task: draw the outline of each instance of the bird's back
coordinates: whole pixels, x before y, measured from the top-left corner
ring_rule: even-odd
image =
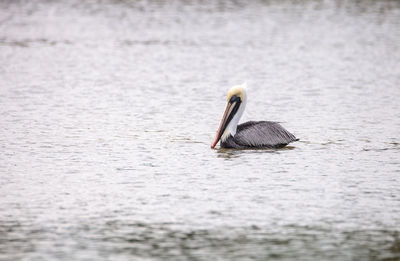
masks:
[[[225,141],[221,144],[222,147],[229,148],[281,148],[285,146],[291,142],[298,140],[295,136],[285,129],[277,122],[265,121],[250,121],[238,125],[236,134],[233,137],[231,136]]]

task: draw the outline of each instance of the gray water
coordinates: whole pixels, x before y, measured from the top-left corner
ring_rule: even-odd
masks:
[[[43,1],[0,1],[0,260],[307,260],[400,260],[400,1],[231,1],[59,1]],[[281,150],[211,150],[210,146],[224,109],[226,93],[230,87],[246,81],[248,85],[248,104],[242,120],[276,120],[301,140]]]

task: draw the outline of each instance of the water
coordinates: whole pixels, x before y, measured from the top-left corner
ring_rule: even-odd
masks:
[[[238,1],[165,2],[151,1],[1,1],[0,9],[0,260],[400,260],[400,5],[398,1],[256,1],[249,3]],[[248,84],[248,105],[242,120],[276,120],[302,140],[287,149],[263,151],[210,150],[210,146],[225,105],[225,95],[230,87],[244,81]]]

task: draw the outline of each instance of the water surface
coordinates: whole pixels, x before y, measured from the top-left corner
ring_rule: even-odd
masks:
[[[239,1],[164,2],[154,1],[1,1],[0,9],[0,260],[400,260],[400,5],[398,1],[257,1],[250,3]],[[302,140],[288,149],[261,151],[210,150],[210,146],[225,105],[225,96],[229,87],[244,81],[248,84],[248,105],[242,120],[276,120]]]

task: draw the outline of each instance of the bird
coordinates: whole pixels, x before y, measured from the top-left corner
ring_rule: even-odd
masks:
[[[212,143],[211,147],[213,150],[220,140],[220,148],[243,149],[273,149],[282,148],[292,142],[299,140],[291,133],[281,126],[278,122],[268,121],[249,121],[238,125],[240,119],[245,109],[247,101],[246,84],[244,84],[233,86],[229,91],[227,97],[227,104],[215,137]]]

